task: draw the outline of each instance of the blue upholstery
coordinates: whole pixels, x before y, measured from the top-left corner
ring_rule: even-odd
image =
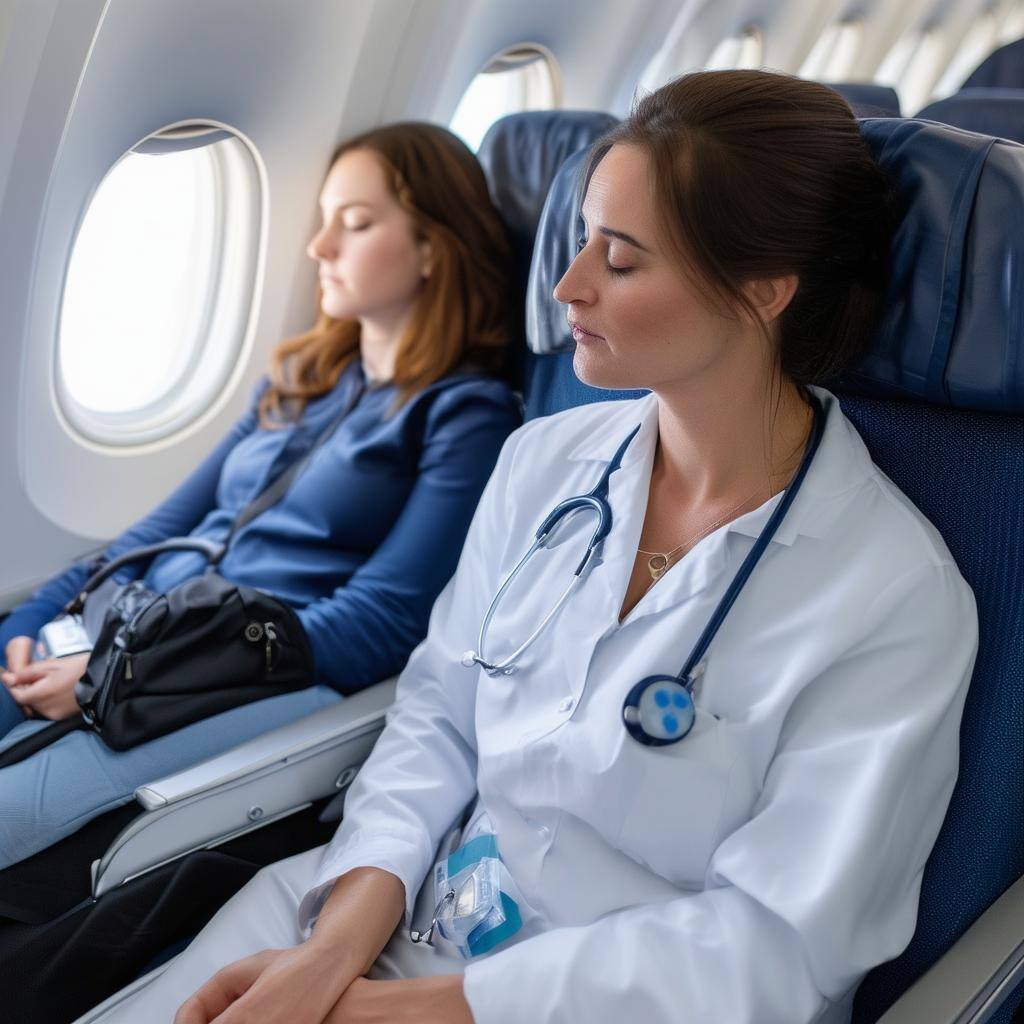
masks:
[[[588,111],[538,111],[508,115],[497,120],[486,133],[477,154],[489,183],[492,198],[508,229],[524,281],[529,268],[537,227],[548,190],[556,173],[568,156],[587,147],[617,122],[610,114]]]
[[[611,115],[593,111],[536,111],[509,115],[498,119],[486,133],[477,154],[487,178],[492,198],[505,224],[512,244],[515,270],[514,295],[522,295],[526,286],[538,223],[546,196],[555,174],[569,155],[590,145],[617,121]],[[508,361],[511,379],[518,387],[530,370],[530,356],[520,345],[510,348]],[[522,336],[523,325],[517,316],[513,336]],[[521,318],[522,305],[516,310]]]
[[[900,101],[897,93],[892,87],[873,83],[851,82],[827,82],[826,84],[843,97],[859,117],[900,117]]]
[[[916,115],[916,119],[925,119],[939,122],[966,130],[1004,138],[1017,142],[1024,142],[1024,89],[1002,89],[972,88],[928,105]]]
[[[845,381],[845,386],[865,394],[914,399],[965,409],[1020,413],[1024,410],[1024,359],[1020,358],[1024,304],[1024,204],[1020,199],[1024,172],[1024,147],[925,121],[872,119],[861,121],[861,130],[876,159],[891,176],[903,208],[892,252],[892,272],[883,322],[870,354]]]
[[[917,931],[908,949],[898,958],[873,970],[858,992],[853,1024],[870,1024],[965,931],[972,921],[1024,872],[1024,696],[1024,605],[1020,598],[1020,567],[1024,565],[1024,417],[993,413],[967,412],[913,402],[842,394],[842,407],[861,433],[875,461],[939,529],[977,598],[980,629],[979,654],[961,728],[961,770],[948,815],[924,875]]]
[[[986,87],[991,88],[1024,88],[1024,40],[1017,40],[1001,47],[992,53],[964,82],[962,88]]]
[[[854,1023],[871,1024],[1024,870],[1024,601],[1020,598],[1024,547],[1024,281],[1020,281],[1024,239],[1024,148],[928,122],[874,119],[861,122],[863,134],[877,159],[893,177],[902,215],[892,250],[892,277],[882,326],[867,358],[835,388],[877,463],[940,530],[977,598],[981,632],[979,656],[962,723],[960,776],[945,823],[924,875],[917,933],[904,954],[870,973],[858,993]],[[572,375],[572,343],[561,308],[549,296],[572,256],[578,225],[575,196],[583,154],[576,154],[556,176],[540,222],[527,296],[527,339],[534,354],[524,383],[528,418],[586,402],[638,394],[588,389]],[[993,1020],[1008,1022],[1014,999]]]

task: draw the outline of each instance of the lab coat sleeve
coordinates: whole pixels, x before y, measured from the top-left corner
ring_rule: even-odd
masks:
[[[736,1024],[798,1024],[815,1020],[829,1002],[840,1001],[871,966],[898,955],[913,935],[923,867],[940,829],[957,775],[959,722],[977,648],[977,623],[973,595],[953,565],[927,565],[891,583],[862,615],[861,641],[805,687],[791,704],[752,817],[720,842],[709,863],[704,891],[664,903],[630,907],[587,926],[557,929],[523,941],[467,967],[464,988],[476,1024],[645,1021],[654,1024],[727,1021]]]
[[[255,429],[257,424],[257,402],[268,382],[262,377],[254,388],[248,409],[207,457],[170,495],[146,516],[128,528],[107,546],[104,557],[110,560],[132,549],[190,533],[216,503],[216,492],[224,462],[237,443]],[[89,577],[92,558],[74,564],[39,587],[30,598],[14,609],[0,627],[0,653],[11,638],[18,635],[34,636],[43,625],[58,615],[62,607],[76,595]]]
[[[430,616],[426,639],[415,649],[399,679],[397,696],[384,730],[347,795],[343,822],[327,849],[316,880],[299,905],[301,928],[310,929],[336,878],[356,867],[373,866],[393,872],[405,886],[408,925],[417,894],[442,840],[476,792],[477,751],[474,720],[478,671],[460,665],[460,654],[476,645],[478,627],[496,586],[496,572],[507,531],[507,478],[518,434],[507,440],[474,514],[454,575],[437,599]]]
[[[516,400],[504,385],[484,379],[448,389],[432,407],[425,428],[415,484],[394,526],[379,546],[341,587],[297,611],[312,648],[317,681],[348,694],[398,673],[427,631],[432,606],[454,570],[475,508],[506,438],[522,422]]]

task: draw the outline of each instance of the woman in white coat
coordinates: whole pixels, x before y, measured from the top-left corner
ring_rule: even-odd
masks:
[[[763,72],[712,72],[683,77],[652,94],[594,150],[585,183],[582,248],[555,291],[574,329],[576,374],[593,386],[650,388],[640,401],[596,404],[529,423],[510,437],[478,508],[456,574],[434,607],[428,637],[409,660],[388,725],[350,792],[342,826],[331,845],[268,868],[229,903],[160,978],[102,1019],[187,1024],[433,1022],[846,1022],[855,987],[868,968],[901,952],[914,931],[920,878],[956,780],[959,720],[978,642],[974,599],[937,532],[874,464],[832,394],[820,387],[856,359],[869,339],[881,302],[888,237],[887,189],[845,104],[824,86]],[[582,513],[565,518],[495,606],[483,644],[477,634],[496,593],[558,501],[591,491],[604,480],[612,526],[565,603],[507,673],[488,671],[530,636],[574,577],[597,519]],[[457,872],[461,862],[496,868],[500,899],[476,898],[502,911],[467,934],[474,893],[431,867]],[[754,547],[764,550],[709,645],[697,643]],[[425,931],[435,910],[452,941],[411,942],[410,926]],[[649,676],[675,677],[690,654],[684,682],[638,687]]]

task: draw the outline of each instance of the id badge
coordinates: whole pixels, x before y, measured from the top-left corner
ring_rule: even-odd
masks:
[[[524,922],[519,904],[509,890],[519,894],[500,858],[496,835],[484,834],[475,837],[435,865],[433,875],[435,893],[444,910],[437,920],[438,929],[443,937],[454,944],[464,958],[469,959],[489,951],[519,931]],[[446,892],[451,898],[446,905],[444,901]]]
[[[46,624],[39,631],[36,644],[36,655],[37,659],[60,658],[91,651],[93,646],[85,629],[80,615],[64,615]]]

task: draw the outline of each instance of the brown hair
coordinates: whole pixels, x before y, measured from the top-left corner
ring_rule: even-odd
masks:
[[[460,139],[445,129],[428,123],[406,122],[374,129],[344,141],[333,153],[330,166],[349,150],[369,150],[381,161],[393,195],[413,219],[418,240],[428,240],[432,247],[432,272],[417,296],[409,325],[398,346],[393,380],[398,392],[395,408],[464,362],[494,373],[502,368],[510,318],[510,250],[504,228],[492,204],[484,174],[476,158]],[[337,320],[321,313],[312,330],[280,343],[270,355],[269,385],[259,400],[260,425],[271,427],[299,418],[308,402],[332,390],[345,367],[358,355],[360,327],[357,320]]]
[[[824,85],[774,72],[739,70],[690,73],[639,99],[628,119],[605,134],[592,149],[583,188],[602,157],[616,143],[640,147],[650,158],[652,195],[666,229],[666,238],[685,266],[724,305],[760,319],[742,289],[747,282],[795,273],[799,282],[795,295],[777,321],[775,336],[781,371],[799,385],[830,382],[864,354],[876,326],[884,294],[893,217],[889,183],[867,150],[851,108],[838,94]]]

